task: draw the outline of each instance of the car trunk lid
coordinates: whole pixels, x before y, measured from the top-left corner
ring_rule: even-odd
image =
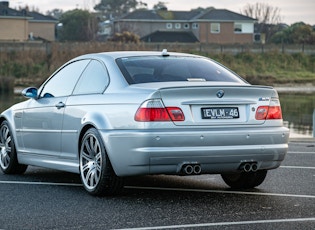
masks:
[[[159,91],[160,95],[165,107],[179,107],[183,112],[185,117],[185,121],[175,121],[174,124],[178,126],[205,126],[209,125],[213,126],[232,125],[254,125],[263,124],[266,120],[257,120],[256,115],[257,109],[261,106],[269,106],[272,99],[278,98],[277,92],[272,87],[243,85],[232,85],[230,86],[227,85],[223,86],[203,86],[181,87],[174,87],[160,88]]]

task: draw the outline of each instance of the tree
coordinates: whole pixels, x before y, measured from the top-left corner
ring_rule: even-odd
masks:
[[[103,12],[106,16],[108,18],[110,18],[115,17],[120,15],[125,14],[137,8],[137,6],[143,6],[147,4],[140,1],[134,0],[101,0],[101,2],[94,7],[95,10]]]
[[[47,13],[46,14],[53,17],[57,19],[59,19],[63,13],[63,10],[61,9],[54,9],[50,11],[45,12]]]
[[[157,10],[163,10],[167,9],[166,3],[167,4],[166,2],[162,2],[160,1],[152,7],[154,8],[152,9]]]
[[[270,38],[273,34],[277,32],[273,26],[281,22],[281,19],[280,10],[278,7],[274,7],[265,3],[257,3],[255,4],[247,4],[241,11],[241,13],[249,17],[250,17],[254,18],[258,20],[258,24],[256,25],[258,29],[258,32],[263,33],[265,34],[266,38],[266,42],[268,42]]]
[[[274,35],[271,39],[271,41],[275,43],[294,44],[315,44],[315,32],[312,26],[306,24],[302,22],[298,22],[300,23],[295,23],[285,29],[280,31]]]
[[[61,15],[60,20],[61,25],[62,23],[62,29],[61,27],[60,32],[59,39],[62,41],[87,41],[94,40],[98,28],[96,19],[92,14],[87,11],[83,10],[76,9],[74,10],[65,12],[65,13]]]

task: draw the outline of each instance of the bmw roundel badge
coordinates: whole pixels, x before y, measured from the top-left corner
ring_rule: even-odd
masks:
[[[218,98],[222,98],[223,97],[225,92],[223,91],[225,90],[220,90],[218,91],[217,91],[216,95]]]

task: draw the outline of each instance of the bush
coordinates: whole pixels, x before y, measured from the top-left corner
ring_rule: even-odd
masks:
[[[0,91],[1,95],[3,93],[13,93],[14,87],[14,79],[13,77],[9,77],[1,76],[0,74]]]
[[[113,38],[109,39],[112,41],[116,42],[131,43],[138,43],[136,44],[140,43],[140,37],[137,35],[133,33],[125,31],[126,32],[120,33],[116,33]]]

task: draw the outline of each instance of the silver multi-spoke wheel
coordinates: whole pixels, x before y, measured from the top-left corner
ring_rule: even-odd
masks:
[[[12,134],[7,121],[3,121],[0,126],[0,167],[3,172],[7,174],[20,174],[25,172],[27,168],[27,165],[23,165],[18,163],[15,146],[14,140],[12,136]]]
[[[0,129],[0,147],[1,151],[0,152],[0,165],[3,170],[5,170],[9,167],[11,154],[11,137],[8,126],[6,125],[2,125]]]
[[[101,176],[102,170],[102,156],[101,152],[102,150],[99,142],[97,138],[94,134],[88,134],[83,141],[80,156],[80,168],[81,172],[82,180],[85,186],[89,189],[95,189],[95,188],[98,184]]]
[[[86,131],[81,142],[80,153],[80,174],[82,182],[86,190],[92,195],[109,195],[117,193],[123,186],[123,182],[121,178],[117,177],[115,173],[112,168],[106,153],[105,147],[102,139],[98,132],[95,128],[91,128]]]

